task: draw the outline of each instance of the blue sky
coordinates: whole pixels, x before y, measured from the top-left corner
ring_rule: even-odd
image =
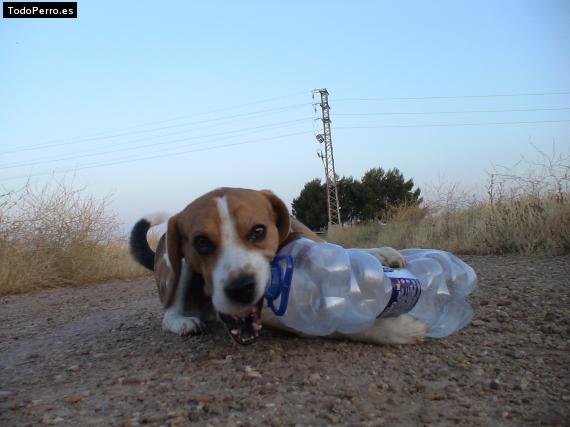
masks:
[[[98,196],[113,194],[111,206],[126,224],[151,211],[177,211],[200,194],[222,185],[272,189],[290,203],[307,181],[323,175],[314,133],[320,129],[312,106],[311,89],[325,87],[329,90],[337,173],[359,177],[371,167],[398,168],[422,188],[442,178],[472,188],[483,188],[491,163],[509,165],[539,149],[567,152],[570,148],[570,1],[355,1],[262,1],[172,2],[80,0],[77,20],[0,19],[0,186],[15,190],[29,177],[39,186],[55,171]],[[529,94],[566,92],[541,96],[461,97],[468,95]],[[472,125],[472,123],[536,122],[498,125]]]

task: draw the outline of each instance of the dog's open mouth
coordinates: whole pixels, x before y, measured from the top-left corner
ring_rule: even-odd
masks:
[[[258,337],[262,327],[261,320],[261,311],[263,304],[263,297],[259,302],[245,310],[241,313],[237,315],[230,315],[219,313],[220,318],[224,323],[232,338],[238,343],[242,345],[247,345],[253,343]]]

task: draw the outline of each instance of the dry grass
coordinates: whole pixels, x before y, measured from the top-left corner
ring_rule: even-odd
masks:
[[[415,208],[407,207],[397,210],[386,225],[367,225],[331,230],[327,236],[329,240],[347,247],[361,247],[390,246],[398,248],[423,247],[437,248],[457,253],[486,254],[548,254],[553,255],[570,253],[570,202],[568,197],[561,199],[550,196],[538,199],[524,197],[516,200],[494,204],[484,203],[454,212],[443,212],[433,215],[424,215],[418,211],[415,216],[410,212]]]
[[[126,242],[116,239],[119,224],[115,216],[108,212],[108,199],[98,200],[84,194],[84,189],[75,189],[64,182],[53,181],[39,189],[35,189],[28,185],[19,191],[6,193],[0,197],[0,296],[60,286],[75,286],[116,278],[123,279],[149,274],[146,270],[139,266],[130,258]]]
[[[554,149],[550,154],[537,150],[538,160],[523,159],[510,168],[497,166],[490,174],[486,200],[464,190],[458,184],[440,183],[429,189],[424,206],[399,206],[389,212],[385,221],[386,225],[372,224],[330,230],[327,236],[329,240],[348,247],[392,246],[398,248],[422,247],[427,248],[437,248],[457,253],[486,254],[542,254],[553,255],[570,253],[570,155],[557,155]]]

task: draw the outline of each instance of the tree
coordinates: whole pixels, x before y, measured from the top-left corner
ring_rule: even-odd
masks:
[[[353,223],[362,221],[363,217],[363,211],[366,201],[362,189],[362,184],[357,180],[350,176],[337,179],[338,196],[341,209],[341,223]]]
[[[293,199],[292,206],[292,212],[295,217],[313,230],[317,230],[326,227],[328,223],[328,216],[326,198],[326,190],[325,186],[320,179],[316,178],[306,183],[298,198]]]
[[[402,173],[396,168],[391,169],[386,172],[381,168],[372,168],[364,174],[361,182],[363,194],[366,202],[363,211],[364,218],[368,220],[378,220],[384,215],[389,207],[396,206],[406,203],[418,204],[421,202],[420,195],[420,188],[413,190],[414,184],[413,179],[405,180]]]
[[[365,221],[376,221],[384,217],[389,208],[406,203],[419,204],[421,201],[419,188],[414,189],[413,179],[406,180],[401,172],[396,168],[385,171],[381,168],[372,168],[366,172],[360,181],[350,176],[337,179],[339,200],[341,208],[341,222],[350,223]],[[295,217],[312,229],[318,229],[326,227],[328,223],[328,217],[326,197],[326,185],[316,178],[306,183],[298,198],[294,199],[292,205],[292,212]]]

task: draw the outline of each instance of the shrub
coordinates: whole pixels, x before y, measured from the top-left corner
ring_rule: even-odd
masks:
[[[108,211],[108,198],[98,199],[85,194],[85,190],[75,188],[63,181],[53,180],[37,190],[29,184],[19,191],[8,192],[0,196],[0,295],[27,292],[31,290],[61,286],[74,286],[116,278],[126,278],[144,275],[148,272],[131,260],[126,242],[116,238],[120,225],[115,215]]]

